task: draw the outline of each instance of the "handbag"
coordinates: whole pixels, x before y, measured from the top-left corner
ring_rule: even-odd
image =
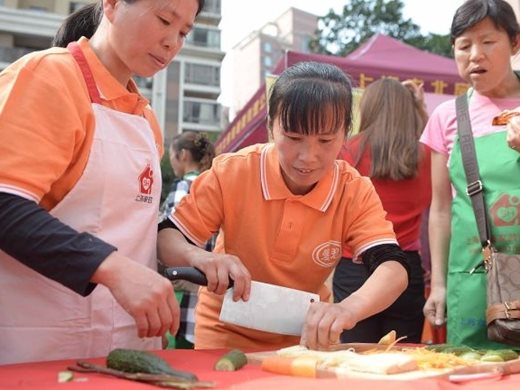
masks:
[[[461,149],[462,159],[467,181],[466,192],[470,197],[477,224],[480,240],[482,246],[483,264],[486,272],[487,284],[487,301],[486,318],[488,339],[497,342],[520,346],[520,255],[501,253],[496,250],[491,240],[489,221],[485,206],[483,191],[483,184],[480,178],[472,129],[470,121],[467,96],[464,94],[456,98],[457,128]]]

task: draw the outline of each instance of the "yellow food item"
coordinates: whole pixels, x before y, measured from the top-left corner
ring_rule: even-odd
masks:
[[[390,345],[396,341],[397,335],[395,330],[392,330],[384,336],[378,341],[378,344],[385,345]]]

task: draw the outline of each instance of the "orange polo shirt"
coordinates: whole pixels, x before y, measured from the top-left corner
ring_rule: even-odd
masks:
[[[48,210],[52,209],[72,188],[82,174],[89,156],[95,125],[91,102],[82,73],[69,51],[63,48],[52,48],[24,56],[0,73],[0,192],[12,193],[35,201]],[[126,89],[115,79],[98,59],[86,38],[81,38],[79,45],[87,60],[101,95],[103,105],[125,113],[144,116],[151,124],[159,151],[162,155],[162,137],[158,123],[146,99],[139,94],[135,83],[131,80]]]
[[[215,232],[221,229],[214,252],[233,254],[239,257],[251,274],[253,280],[319,293],[323,299],[327,299],[329,293],[323,285],[341,257],[343,243],[350,246],[356,255],[373,246],[396,242],[391,223],[387,221],[380,201],[369,179],[362,177],[346,161],[336,161],[333,169],[306,195],[294,195],[287,188],[281,174],[277,152],[271,144],[251,146],[233,154],[220,155],[213,162],[211,169],[202,173],[193,183],[189,193],[181,202],[170,217],[173,222],[189,239],[201,246]],[[195,339],[197,348],[239,348],[272,349],[299,343],[299,337],[278,335],[221,323],[218,318],[223,297],[201,288],[196,311]]]

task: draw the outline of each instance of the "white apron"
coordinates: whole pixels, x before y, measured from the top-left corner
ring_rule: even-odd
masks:
[[[50,213],[79,232],[88,232],[117,247],[120,253],[151,268],[156,268],[156,246],[158,211],[161,189],[161,178],[158,152],[153,132],[147,120],[140,116],[123,113],[102,106],[99,94],[86,59],[77,45],[73,44],[68,47],[81,68],[91,96],[96,123],[92,148],[84,172],[75,186]],[[113,348],[160,349],[161,338],[138,339],[134,320],[114,299],[106,287],[98,285],[88,297],[83,297],[63,286],[41,275],[0,251],[0,364],[72,358],[87,358],[107,355]]]

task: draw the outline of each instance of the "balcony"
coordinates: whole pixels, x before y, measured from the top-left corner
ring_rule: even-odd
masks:
[[[188,127],[196,130],[215,131],[221,131],[220,123],[221,117],[221,106],[217,102],[211,101],[205,101],[202,99],[194,99],[186,98],[183,103],[183,129]]]
[[[220,50],[220,30],[217,29],[207,28],[195,25],[194,29],[188,35],[186,39],[185,44],[208,49]]]
[[[197,18],[197,22],[205,24],[213,25],[218,26],[221,19],[221,0],[206,0],[204,8]]]
[[[2,6],[0,6],[0,31],[27,36],[39,36],[52,38],[63,21],[63,16],[47,12],[23,9],[14,9]]]

